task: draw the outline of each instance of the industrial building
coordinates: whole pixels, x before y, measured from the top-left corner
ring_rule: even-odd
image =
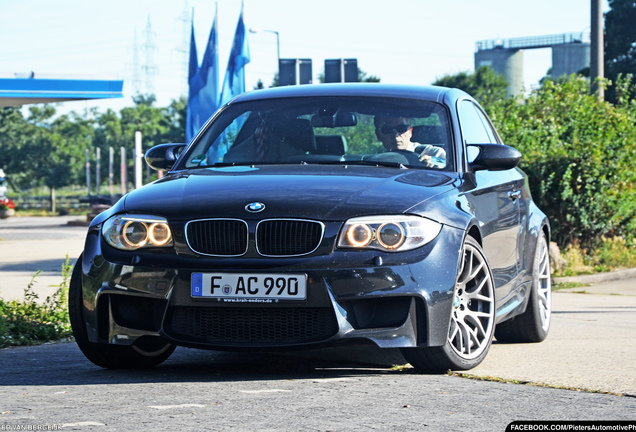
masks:
[[[589,34],[583,33],[568,33],[553,35],[480,41],[476,43],[476,51],[474,55],[475,70],[482,66],[489,66],[499,74],[503,74],[508,83],[508,95],[520,95],[523,91],[523,74],[524,60],[523,55],[525,50],[550,48],[552,52],[552,64],[550,76],[555,78],[579,72],[583,69],[590,66],[590,43]]]

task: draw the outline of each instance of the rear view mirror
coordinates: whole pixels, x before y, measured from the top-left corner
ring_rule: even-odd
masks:
[[[182,151],[186,146],[186,144],[180,144],[171,143],[167,144],[161,144],[153,147],[146,152],[145,157],[146,163],[152,168],[156,170],[170,170],[178,158]]]
[[[355,114],[351,112],[344,112],[340,111],[335,113],[322,113],[318,115],[314,115],[311,119],[311,125],[314,127],[325,127],[329,128],[344,127],[351,127],[357,125],[357,118]]]
[[[512,147],[501,144],[471,144],[467,146],[468,159],[470,166],[473,170],[487,170],[496,171],[512,169],[517,166],[522,156],[520,152]]]
[[[351,127],[357,125],[357,119],[354,113],[350,112],[337,112],[334,119],[334,127]]]

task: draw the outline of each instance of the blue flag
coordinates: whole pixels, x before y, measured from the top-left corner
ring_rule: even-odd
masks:
[[[244,68],[246,64],[250,62],[250,56],[243,18],[243,6],[242,6],[229,59],[223,86],[221,93],[220,105],[222,105],[234,97],[245,92],[245,83]]]
[[[192,31],[190,55],[189,74],[189,97],[187,110],[186,127],[186,140],[189,142],[196,134],[204,124],[214,113],[219,106],[218,85],[218,49],[217,26],[217,14],[215,11],[215,16],[206,47],[200,68],[198,65],[196,46],[194,35],[194,27]]]
[[[215,16],[206,47],[200,68],[198,73],[202,86],[199,92],[199,113],[201,120],[199,128],[212,116],[219,106],[218,63],[217,13],[215,11]]]
[[[194,32],[194,25],[192,22],[191,33],[189,61],[188,82],[189,88],[187,109],[186,122],[186,142],[188,142],[195,136],[198,129],[195,117],[199,110],[198,107],[198,87],[196,83],[199,68],[195,37]]]

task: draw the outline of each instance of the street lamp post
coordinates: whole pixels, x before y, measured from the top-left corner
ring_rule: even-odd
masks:
[[[597,78],[604,78],[604,54],[603,15],[601,5],[601,0],[591,0],[591,30],[590,43],[591,47],[590,70],[591,92],[594,93],[596,92],[599,99],[604,101],[604,84],[597,82]]]
[[[251,28],[249,29],[250,33],[256,33],[265,32],[272,33],[276,35],[277,43],[277,57],[279,61],[280,59],[280,47],[279,32],[271,30],[268,30],[256,28]]]

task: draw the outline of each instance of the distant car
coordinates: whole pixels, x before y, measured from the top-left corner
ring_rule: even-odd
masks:
[[[285,87],[244,93],[220,109],[189,144],[161,144],[147,151],[146,160],[152,168],[169,171],[163,178],[130,193],[91,222],[83,252],[72,273],[69,308],[75,339],[87,359],[105,368],[153,367],[167,359],[176,346],[221,350],[275,350],[370,341],[382,348],[400,348],[406,359],[419,371],[433,373],[474,368],[485,358],[494,336],[501,342],[537,342],[546,338],[550,324],[551,302],[548,220],[531,199],[525,174],[516,168],[522,154],[504,144],[481,107],[470,95],[456,89],[375,84],[328,84]]]

